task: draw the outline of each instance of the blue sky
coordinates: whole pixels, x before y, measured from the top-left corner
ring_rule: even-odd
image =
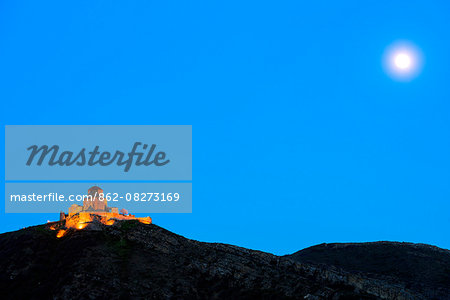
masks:
[[[187,237],[204,241],[229,243],[279,254],[286,254],[317,243],[388,240],[419,242],[450,248],[450,158],[450,84],[449,1],[319,1],[253,2],[231,1],[219,2],[95,1],[62,2],[58,1],[1,1],[0,6],[0,122],[7,124],[193,124],[193,214],[152,214],[155,223]],[[414,43],[424,54],[425,64],[420,76],[410,82],[397,82],[383,72],[381,60],[385,48],[400,38]],[[0,206],[0,233],[57,219],[59,214],[6,214]]]

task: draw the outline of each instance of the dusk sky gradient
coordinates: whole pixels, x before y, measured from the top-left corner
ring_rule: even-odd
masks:
[[[384,240],[419,242],[450,249],[450,1],[198,1],[194,2],[136,1],[0,1],[0,119],[2,124],[122,124],[193,125],[193,214],[152,214],[154,223],[186,237],[203,241],[228,243],[278,254],[286,254],[321,242],[351,242]],[[424,55],[424,66],[418,77],[408,83],[394,80],[383,71],[382,56],[387,47],[398,40],[406,40],[417,46]],[[0,233],[59,219],[59,214],[5,214],[4,205],[0,205]],[[0,152],[4,158],[4,133],[2,129]]]

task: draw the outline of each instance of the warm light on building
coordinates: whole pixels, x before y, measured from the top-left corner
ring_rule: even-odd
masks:
[[[66,234],[68,229],[72,228],[73,229],[80,230],[86,228],[94,219],[105,225],[109,226],[114,225],[117,220],[137,220],[141,223],[146,224],[152,224],[152,220],[151,217],[146,217],[138,218],[133,215],[129,214],[127,210],[122,209],[119,214],[119,209],[116,207],[107,207],[107,200],[100,200],[99,195],[103,193],[102,189],[96,186],[95,186],[88,189],[88,194],[83,201],[83,206],[75,204],[70,206],[68,216],[63,212],[60,213],[60,222],[65,221],[65,229],[60,229],[57,234],[58,239]],[[50,226],[50,230],[56,230],[56,226],[54,225]]]

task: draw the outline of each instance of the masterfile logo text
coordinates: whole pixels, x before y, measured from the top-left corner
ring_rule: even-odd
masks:
[[[112,153],[107,151],[101,152],[99,150],[100,148],[97,144],[92,151],[86,151],[86,148],[82,148],[77,154],[68,150],[60,152],[60,148],[57,144],[50,147],[47,145],[39,146],[35,144],[26,149],[31,151],[26,164],[28,166],[32,165],[34,159],[37,155],[36,161],[36,165],[41,166],[43,162],[47,159],[47,163],[50,167],[55,165],[64,166],[70,166],[74,165],[79,166],[85,166],[83,165],[93,166],[97,164],[101,166],[107,166],[115,163],[119,166],[124,166],[124,172],[128,172],[133,164],[133,161],[136,166],[149,166],[153,164],[155,166],[163,166],[170,162],[170,160],[166,158],[166,152],[160,151],[155,154],[156,144],[152,144],[149,148],[147,144],[139,142],[135,142],[130,152],[126,153],[118,150]],[[140,146],[143,151],[138,151]]]
[[[85,180],[89,179],[102,180],[192,180],[192,127],[184,125],[163,126],[147,125],[131,125],[127,126],[111,125],[96,126],[80,125],[7,125],[5,129],[6,149],[5,156],[6,180]]]
[[[102,185],[112,196],[108,198],[131,202],[126,207],[153,198],[152,205],[134,207],[134,212],[191,212],[192,174],[192,127],[188,125],[100,125],[6,125],[5,130],[5,199],[42,199],[37,195],[58,194],[64,199],[71,199],[71,195],[85,192],[89,186]],[[5,208],[7,212],[55,212],[57,204],[53,200],[52,204],[38,205],[32,201],[6,201]],[[167,199],[172,199],[175,194],[178,199],[169,206],[162,203]]]

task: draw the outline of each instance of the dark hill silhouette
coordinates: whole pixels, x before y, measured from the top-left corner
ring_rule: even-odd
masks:
[[[142,224],[136,221],[117,221],[114,225],[108,226],[95,221],[82,230],[69,229],[61,238],[56,238],[57,230],[50,230],[50,226],[58,225],[63,226],[63,222],[46,224],[0,235],[0,299],[311,299],[427,299],[419,291],[408,289],[395,278],[382,276],[378,278],[335,268],[329,265],[294,261],[300,257],[280,257],[271,254],[219,243],[204,243],[188,239],[151,224]],[[438,266],[448,266],[448,257],[438,254],[436,260],[447,259]],[[386,268],[380,259],[380,268]],[[440,281],[427,283],[441,285]],[[407,253],[410,247],[404,248]]]
[[[352,273],[358,272],[363,273],[367,276],[401,282],[406,288],[423,294],[429,299],[448,299],[450,294],[450,251],[433,246],[422,244],[391,242],[373,242],[369,243],[342,243],[322,244],[301,250],[291,255],[285,256],[300,262],[333,266]]]

